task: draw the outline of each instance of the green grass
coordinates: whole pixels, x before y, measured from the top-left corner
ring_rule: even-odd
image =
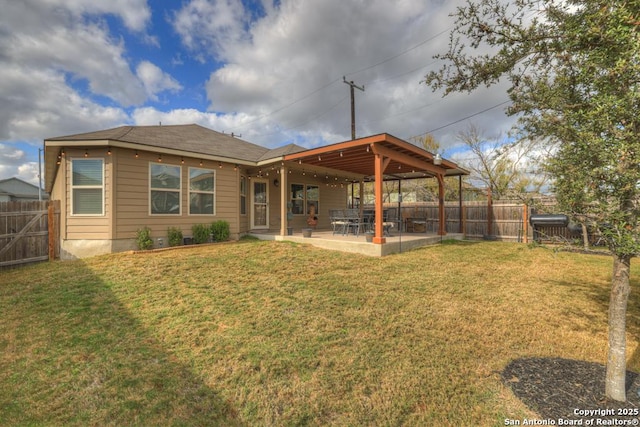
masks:
[[[110,255],[81,261],[41,264],[0,273],[0,425],[504,425],[505,418],[534,417],[501,382],[500,372],[511,359],[527,356],[549,356],[603,362],[606,355],[606,327],[611,261],[608,257],[563,253],[523,245],[488,242],[449,243],[379,259],[322,250],[305,245],[247,240],[241,243],[187,248],[151,253]],[[640,298],[633,292],[629,304],[629,368],[639,370]],[[632,265],[632,288],[638,287],[638,266]]]

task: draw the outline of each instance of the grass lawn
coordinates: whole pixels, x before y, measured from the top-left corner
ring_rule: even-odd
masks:
[[[139,254],[116,254],[79,261],[47,263],[0,272],[0,425],[464,425],[503,426],[506,418],[534,417],[501,381],[500,372],[512,359],[526,356],[559,357],[603,363],[606,358],[608,297],[612,262],[609,257],[564,253],[518,244],[487,242],[448,243],[379,259],[317,249],[306,245],[254,241]],[[629,303],[628,331],[629,369],[640,371],[640,298],[633,291]],[[639,268],[632,264],[632,290],[637,289]]]

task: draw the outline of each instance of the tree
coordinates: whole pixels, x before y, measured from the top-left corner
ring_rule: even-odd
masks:
[[[483,137],[481,132],[475,125],[470,124],[467,129],[458,133],[457,138],[471,151],[473,158],[460,163],[471,172],[472,179],[480,181],[484,187],[490,188],[494,198],[499,199],[511,196],[520,197],[527,192],[539,193],[546,181],[546,176],[534,168],[536,161],[535,151],[538,144],[536,140],[522,139],[517,139],[511,142],[498,141],[490,142]]]
[[[445,93],[469,91],[505,80],[510,84],[508,93],[512,102],[507,113],[518,114],[518,131],[530,138],[542,138],[554,147],[549,166],[558,200],[568,212],[588,216],[606,240],[613,257],[613,270],[609,309],[609,342],[605,387],[605,397],[619,401],[626,401],[625,384],[626,363],[625,318],[630,287],[629,278],[631,258],[639,253],[640,175],[640,15],[640,2],[618,0],[516,0],[508,5],[499,0],[468,0],[465,6],[457,9],[448,51],[437,56],[446,62],[441,69],[426,76],[425,82],[435,89],[444,88]]]

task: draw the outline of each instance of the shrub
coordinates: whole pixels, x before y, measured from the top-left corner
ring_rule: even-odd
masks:
[[[194,224],[192,227],[193,243],[198,244],[205,243],[209,241],[210,233],[210,227],[204,224]]]
[[[168,244],[172,247],[181,245],[183,240],[183,235],[182,230],[176,227],[169,227],[167,231],[168,239]]]
[[[136,235],[136,243],[139,250],[150,250],[153,246],[153,241],[150,236],[151,232],[150,228],[146,226],[137,230]]]
[[[214,241],[219,242],[225,241],[229,239],[230,233],[230,227],[228,222],[224,220],[220,220],[212,223],[211,228],[211,233],[213,236]]]

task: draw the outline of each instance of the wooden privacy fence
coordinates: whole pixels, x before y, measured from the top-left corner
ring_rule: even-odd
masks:
[[[445,211],[446,229],[447,233],[462,233],[468,239],[491,239],[513,241],[526,241],[531,238],[531,226],[527,223],[531,208],[523,204],[511,203],[464,202],[461,210],[459,202],[445,202]],[[400,204],[401,218],[418,218],[426,222],[426,233],[437,233],[439,228],[438,219],[438,204],[433,202],[415,202]],[[389,203],[384,205],[393,217],[397,218],[398,208],[398,203]]]
[[[59,251],[58,237],[60,206],[59,201],[16,201],[12,202],[0,202],[0,268],[57,258]]]

